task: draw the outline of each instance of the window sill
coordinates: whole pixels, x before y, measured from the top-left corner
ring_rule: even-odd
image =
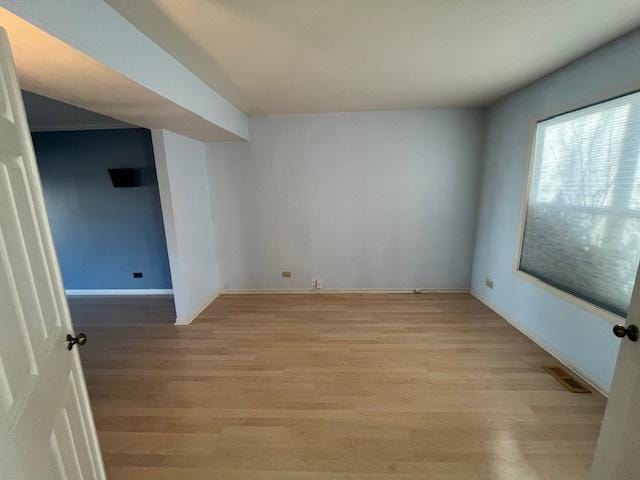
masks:
[[[520,270],[514,270],[513,272],[516,276],[541,289],[591,314],[604,319],[608,321],[612,324],[626,324],[626,319],[625,318],[592,304],[569,293],[565,292],[542,281],[535,277]]]

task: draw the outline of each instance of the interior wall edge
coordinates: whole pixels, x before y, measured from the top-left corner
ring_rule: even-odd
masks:
[[[217,291],[208,299],[197,309],[195,314],[189,315],[188,317],[184,317],[178,316],[176,319],[175,325],[183,326],[187,326],[193,323],[193,321],[197,319],[197,317],[201,315],[217,298],[221,292]]]
[[[152,129],[151,133],[158,186],[165,233],[172,285],[174,290],[174,303],[176,311],[176,320],[183,307],[182,278],[180,271],[180,262],[177,239],[172,200],[172,193],[170,181],[169,180],[168,163],[165,141],[165,131],[160,129]]]

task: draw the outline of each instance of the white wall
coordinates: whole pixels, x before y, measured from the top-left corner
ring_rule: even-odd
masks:
[[[218,295],[218,277],[213,230],[208,177],[207,173],[205,144],[172,132],[161,130],[153,130],[152,135],[160,195],[162,207],[177,317],[176,323],[188,324]]]
[[[476,109],[441,109],[418,111],[269,116],[250,118],[250,143],[208,144],[208,153],[221,283],[224,289],[310,288],[312,276],[323,278],[325,288],[409,288],[464,289],[469,287],[479,177],[483,112]],[[293,279],[281,278],[281,271],[293,272]]]
[[[526,170],[530,154],[530,136],[536,120],[640,88],[640,32],[636,32],[604,47],[501,101],[490,110],[484,160],[484,172],[473,267],[472,288],[477,295],[602,389],[608,391],[620,342],[612,335],[610,322],[602,317],[575,305],[513,274],[513,266],[519,239],[519,224]],[[491,277],[495,283],[493,291],[485,286],[485,277]]]

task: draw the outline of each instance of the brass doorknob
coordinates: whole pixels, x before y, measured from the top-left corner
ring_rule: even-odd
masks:
[[[72,335],[68,334],[66,338],[67,344],[67,348],[68,350],[72,350],[74,345],[77,344],[81,346],[86,344],[87,340],[87,336],[83,333],[79,333],[77,337],[73,337]]]
[[[631,326],[626,327],[622,325],[615,325],[613,328],[614,335],[620,338],[624,338],[626,336],[630,341],[637,342],[640,336],[640,332],[638,328],[634,325],[629,325]]]

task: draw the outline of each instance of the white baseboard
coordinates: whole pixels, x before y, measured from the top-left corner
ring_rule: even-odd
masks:
[[[433,293],[469,293],[469,289],[428,289],[422,288],[418,289],[400,288],[382,289],[384,288],[364,288],[314,289],[279,289],[222,289],[218,292],[222,295],[257,294],[398,294]]]
[[[511,325],[522,333],[556,359],[567,368],[580,377],[594,389],[601,393],[603,396],[608,397],[609,393],[609,387],[601,383],[582,370],[569,359],[565,355],[518,321],[508,314],[501,310],[489,301],[484,298],[474,289],[470,289],[469,293],[501,317]]]
[[[216,291],[215,293],[204,302],[196,312],[196,313],[186,318],[176,318],[175,325],[181,326],[185,326],[189,325],[219,296],[220,292]]]
[[[64,292],[69,296],[106,296],[135,295],[169,295],[173,294],[173,289],[96,289],[92,290],[86,289],[79,290],[75,289],[69,289]]]

